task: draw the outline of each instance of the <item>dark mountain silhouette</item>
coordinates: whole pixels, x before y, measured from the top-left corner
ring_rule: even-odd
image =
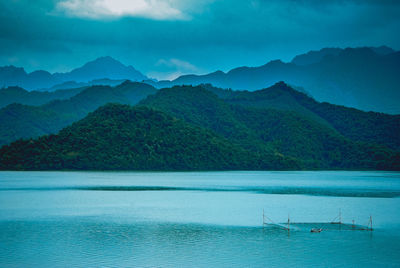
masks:
[[[13,66],[5,66],[0,68],[0,86],[4,87],[13,86],[18,86],[30,90],[40,88],[45,88],[50,87],[55,84],[61,82],[58,80],[49,73],[45,71],[37,71],[27,74],[24,69]]]
[[[396,114],[400,114],[400,105],[398,101],[400,97],[400,52],[393,52],[388,48],[363,48],[327,49],[300,56],[292,62],[287,63],[277,60],[258,67],[241,67],[233,69],[226,73],[219,71],[205,75],[184,75],[172,81],[162,81],[158,83],[151,83],[158,87],[169,87],[173,85],[197,85],[205,83],[210,83],[218,87],[240,90],[256,90],[270,86],[280,81],[284,81],[292,85],[302,87],[317,100],[352,107],[366,111],[375,111]]]
[[[147,96],[156,92],[155,88],[146,84],[127,81],[116,87],[104,86],[94,86],[84,89],[76,95],[68,99],[60,100],[55,100],[40,106],[31,106],[19,104],[12,104],[0,109],[0,144],[5,144],[21,138],[27,138],[36,137],[47,134],[56,133],[61,129],[82,118],[90,112],[107,103],[111,102],[135,105],[139,101]]]
[[[302,54],[295,56],[291,62],[297,65],[307,65],[317,63],[321,61],[325,56],[337,56],[344,50],[341,48],[323,48],[323,49],[316,51],[310,51],[304,54]],[[374,52],[379,55],[386,55],[390,54],[395,53],[395,50],[386,46],[382,46],[378,47],[366,47]]]
[[[4,107],[10,104],[14,103],[37,106],[44,104],[53,100],[59,99],[61,100],[70,98],[74,96],[80,92],[85,89],[83,87],[79,88],[66,89],[62,90],[57,90],[52,92],[30,91],[25,90],[19,87],[10,87],[6,88],[0,89],[0,108]]]
[[[376,53],[382,55],[387,55],[393,53],[397,52],[396,51],[389,47],[385,46],[381,46],[379,47],[368,47],[371,49]]]
[[[39,89],[37,90],[40,91],[50,91],[50,92],[58,90],[67,89],[71,89],[99,85],[116,86],[128,80],[129,79],[112,80],[114,79],[103,78],[105,79],[98,79],[87,82],[80,82],[70,81],[64,82],[60,84],[57,84],[49,88]]]
[[[279,81],[285,81],[295,87],[304,89],[317,100],[352,107],[366,111],[374,111],[395,114],[400,114],[400,106],[398,100],[400,96],[400,53],[386,46],[379,47],[342,48],[326,48],[296,56],[290,63],[285,63],[279,60],[272,61],[259,67],[241,67],[233,69],[226,73],[219,71],[204,75],[184,75],[172,81],[155,81],[147,78],[131,66],[126,66],[110,57],[99,58],[67,73],[59,73],[51,74],[45,71],[38,71],[27,74],[24,69],[12,66],[0,67],[0,86],[19,86],[28,90],[37,89],[44,89],[53,90],[101,84],[115,86],[114,80],[120,81],[127,79],[134,81],[143,81],[158,88],[169,87],[176,85],[196,85],[206,83],[210,83],[218,87],[242,90],[256,90],[270,86]]]
[[[292,59],[291,63],[293,63],[300,66],[312,64],[320,62],[324,57],[329,55],[332,56],[336,56],[340,54],[343,50],[344,49],[338,48],[323,48],[323,49],[316,51],[310,51],[304,54],[301,54],[296,56]]]
[[[107,78],[109,79],[116,80],[127,79],[133,81],[140,81],[145,80],[148,78],[142,74],[131,66],[126,66],[111,57],[101,57],[93,61],[87,63],[81,67],[75,69],[70,72],[66,73],[55,73],[53,76],[62,81],[88,82],[92,80]]]
[[[126,66],[111,57],[102,57],[87,63],[81,67],[66,73],[57,73],[51,74],[45,71],[35,71],[31,73],[26,73],[25,69],[11,66],[0,67],[0,86],[6,87],[9,86],[19,86],[28,90],[43,89],[50,88],[58,84],[61,84],[65,82],[74,82],[78,83],[83,82],[87,82],[99,79],[124,80],[139,81],[149,79],[131,66]]]

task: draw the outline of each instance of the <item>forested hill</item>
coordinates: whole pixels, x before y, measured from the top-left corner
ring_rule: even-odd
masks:
[[[86,170],[219,170],[296,169],[302,168],[298,161],[278,155],[256,153],[245,149],[210,131],[192,126],[187,123],[160,112],[143,107],[132,107],[125,105],[109,104],[97,110],[78,122],[60,131],[58,135],[43,136],[36,140],[17,141],[0,149],[0,170],[53,170],[57,169]]]
[[[265,108],[269,108],[287,111],[292,111],[333,128],[344,136],[352,140],[385,145],[395,150],[400,150],[400,115],[391,115],[382,113],[370,112],[364,112],[356,109],[328,103],[320,103],[304,93],[297,91],[282,81],[268,88],[251,92],[247,91],[235,91],[216,88],[210,85],[201,85],[203,87],[219,96],[220,98],[229,103],[248,107]]]
[[[400,170],[400,154],[398,148],[399,117],[376,113],[367,113],[345,107],[317,102],[305,94],[295,91],[284,83],[278,83],[272,87],[255,92],[223,90],[209,85],[195,86],[177,86],[159,90],[143,99],[134,107],[119,105],[108,105],[97,110],[78,122],[64,129],[56,135],[44,136],[36,140],[20,140],[2,148],[0,152],[1,169],[43,170],[48,169],[108,169],[135,170],[179,170],[298,169]],[[99,93],[98,99],[106,101],[113,95],[117,101],[127,101],[131,92],[133,100],[137,95],[129,89],[132,85],[125,83],[118,90],[117,98],[112,92],[117,89],[107,87],[91,88],[92,92],[86,90],[77,95],[81,98],[49,104],[55,114],[84,114],[80,100],[88,104],[89,97]],[[88,107],[94,107],[100,103],[93,100]],[[376,128],[375,132],[367,128]]]
[[[297,103],[298,108],[285,102],[278,103],[279,88],[284,91],[290,89],[283,82],[265,92],[271,93],[270,103],[275,105],[257,105],[257,101],[262,101],[263,92],[247,92],[225,91],[213,88],[215,94],[201,86],[194,87],[190,86],[178,86],[159,90],[156,95],[151,95],[138,104],[157,109],[201,127],[210,129],[219,134],[251,150],[269,150],[299,159],[309,168],[323,168],[360,169],[364,168],[379,169],[399,169],[399,154],[383,145],[376,142],[361,142],[356,139],[351,139],[343,135],[329,122],[300,103]],[[351,124],[357,126],[358,121],[354,120]],[[252,98],[246,100],[245,96]]]
[[[18,104],[12,104],[0,109],[0,145],[6,144],[21,138],[33,138],[47,134],[54,134],[63,128],[84,117],[89,113],[101,106],[111,102],[134,105],[139,101],[147,96],[156,92],[155,88],[146,84],[127,81],[115,87],[105,86],[95,86],[89,87],[81,91],[76,95],[70,98],[61,100],[54,100],[40,106],[34,106]]]

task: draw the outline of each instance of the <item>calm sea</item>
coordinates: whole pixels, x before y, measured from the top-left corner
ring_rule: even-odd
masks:
[[[0,267],[400,267],[400,173],[331,171],[327,172],[145,172],[0,172]],[[343,223],[367,225],[371,215],[374,231],[351,230],[350,225],[344,225],[339,228],[331,228],[326,224],[338,216],[340,210]],[[263,209],[267,222],[287,224],[288,216],[293,224],[290,232],[271,225],[263,226]],[[310,233],[310,228],[323,228],[322,233]]]

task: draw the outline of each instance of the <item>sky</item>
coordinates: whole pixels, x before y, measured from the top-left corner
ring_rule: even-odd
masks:
[[[298,54],[327,47],[389,46],[400,51],[400,1],[394,0],[234,0],[226,1],[214,0],[0,0],[0,66],[9,65],[24,67],[27,72],[42,69],[52,72],[64,72],[80,66],[87,62],[101,56],[111,56],[125,64],[133,66],[144,74],[157,79],[171,79],[183,74],[193,73],[202,74],[218,70],[227,71],[238,66],[258,66],[275,59],[289,61]]]

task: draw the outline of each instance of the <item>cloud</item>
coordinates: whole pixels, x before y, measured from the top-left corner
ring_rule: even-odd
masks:
[[[189,62],[174,58],[168,60],[162,59],[161,59],[154,65],[159,66],[164,66],[169,68],[178,70],[183,71],[198,72],[199,70],[198,68]]]
[[[198,74],[203,72],[198,67],[194,65],[189,62],[175,58],[169,59],[160,59],[155,63],[154,67],[155,71],[147,73],[148,76],[161,80],[172,80],[184,74]]]
[[[108,55],[122,59],[144,73],[154,72],[154,78],[173,78],[182,73],[201,73],[214,71],[219,69],[225,71],[238,66],[259,66],[273,59],[290,60],[297,54],[326,47],[369,46],[387,45],[400,50],[400,35],[396,34],[400,26],[400,0],[252,0],[248,1],[238,0],[223,1],[219,0],[77,0],[0,0],[0,65],[14,64],[32,69],[37,67],[30,64],[32,59],[39,63],[41,68],[52,71],[61,71],[79,66],[96,57]]]
[[[71,16],[95,19],[108,18],[117,18],[126,16],[147,18],[157,20],[181,20],[188,19],[189,16],[176,7],[177,3],[173,1],[163,0],[64,0],[56,4],[56,10]]]
[[[166,80],[170,80],[171,81],[187,73],[184,73],[179,71],[163,72],[151,71],[153,72],[148,72],[146,75],[149,77],[154,78],[160,81]]]

